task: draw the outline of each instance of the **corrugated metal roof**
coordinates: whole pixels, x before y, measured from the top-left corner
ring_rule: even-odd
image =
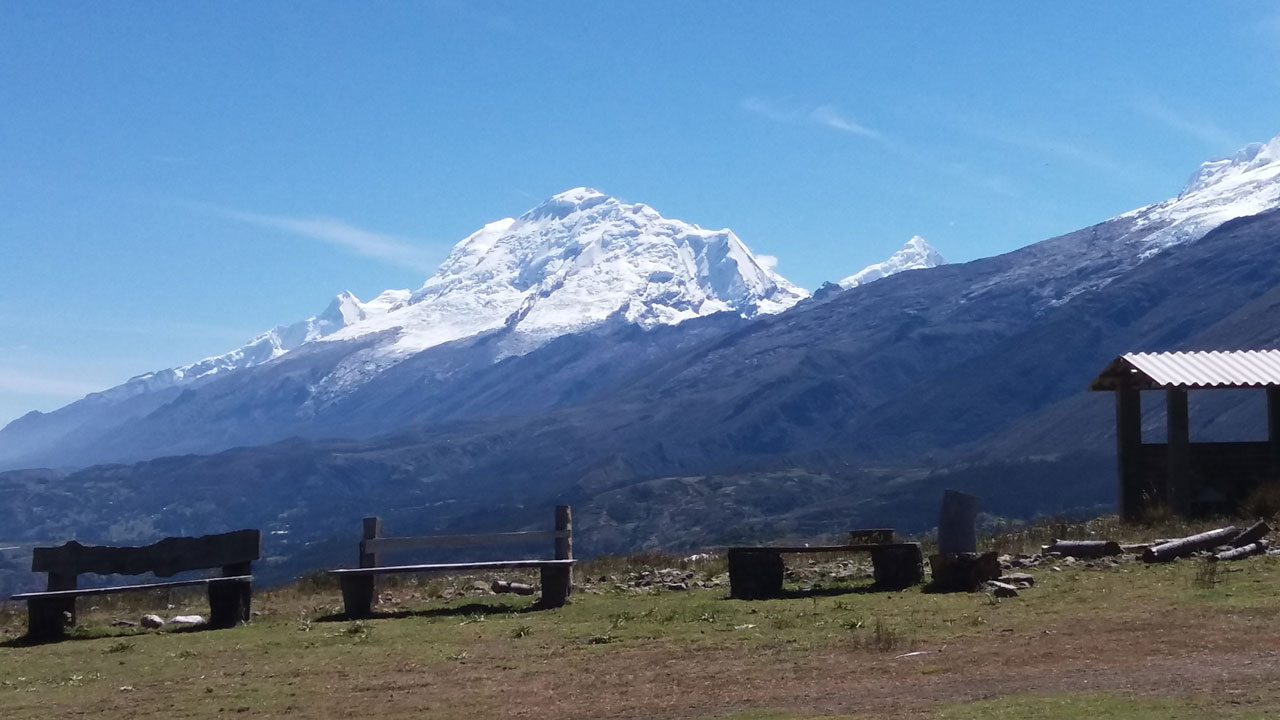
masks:
[[[1240,350],[1236,351],[1202,351],[1125,354],[1112,361],[1092,383],[1091,390],[1114,390],[1124,378],[1140,389],[1189,388],[1256,388],[1280,385],[1280,350]]]

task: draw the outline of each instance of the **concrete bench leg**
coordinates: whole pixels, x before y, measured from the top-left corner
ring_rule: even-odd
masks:
[[[74,598],[34,598],[28,600],[28,629],[27,636],[29,640],[40,642],[56,641],[65,637],[65,613],[69,604],[74,618]]]
[[[749,551],[730,551],[728,558],[730,578],[730,596],[739,599],[760,599],[777,597],[781,595],[784,574],[784,568],[780,553],[751,550]]]
[[[229,628],[248,621],[250,615],[251,583],[247,582],[221,582],[208,585],[208,593],[210,608],[210,626],[216,628]]]
[[[542,593],[541,605],[545,607],[562,607],[566,602],[571,590],[571,566],[565,566],[544,566],[540,568]]]
[[[354,619],[369,617],[372,613],[375,586],[373,575],[349,576],[340,576],[340,584],[343,597],[346,617]]]

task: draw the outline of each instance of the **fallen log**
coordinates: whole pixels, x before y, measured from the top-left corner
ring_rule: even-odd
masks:
[[[491,588],[494,593],[512,593],[520,595],[533,595],[535,591],[535,587],[529,584],[499,580],[494,580],[491,585]]]
[[[1211,549],[1228,542],[1239,533],[1235,525],[1222,528],[1179,539],[1175,539],[1148,549],[1143,555],[1143,560],[1148,563],[1165,562],[1190,555],[1198,551]]]
[[[1123,553],[1123,547],[1116,541],[1076,541],[1055,539],[1050,545],[1042,546],[1043,552],[1048,553],[1055,552],[1065,556],[1081,558],[1100,558],[1106,556],[1115,556]]]
[[[1212,558],[1216,561],[1228,561],[1241,559],[1256,555],[1264,554],[1268,548],[1268,543],[1264,540],[1258,540],[1258,541],[1239,547],[1219,553]]]
[[[1242,531],[1231,540],[1229,544],[1236,548],[1240,548],[1254,543],[1266,537],[1273,530],[1265,520],[1259,520],[1257,523]]]

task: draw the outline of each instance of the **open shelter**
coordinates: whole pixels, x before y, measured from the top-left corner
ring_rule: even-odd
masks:
[[[1261,484],[1280,480],[1280,350],[1238,350],[1143,353],[1124,354],[1110,362],[1091,383],[1090,390],[1115,392],[1116,408],[1119,513],[1126,520],[1138,519],[1144,510],[1163,503],[1179,515],[1190,516],[1234,512],[1245,498]],[[1266,392],[1268,440],[1259,442],[1191,442],[1188,403],[1190,390],[1259,389]],[[1144,443],[1142,437],[1142,391],[1164,390],[1168,436],[1165,443]]]

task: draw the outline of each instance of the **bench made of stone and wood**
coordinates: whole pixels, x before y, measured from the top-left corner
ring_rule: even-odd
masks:
[[[571,507],[558,505],[555,509],[554,525],[552,531],[525,531],[467,535],[435,535],[404,537],[383,537],[380,517],[364,518],[362,539],[360,543],[358,568],[329,570],[329,574],[338,578],[342,591],[346,616],[352,618],[369,617],[377,597],[375,579],[378,575],[412,573],[437,573],[537,568],[541,571],[541,607],[560,607],[566,602],[571,590],[571,573],[573,565]],[[459,548],[508,543],[526,543],[551,539],[553,558],[419,564],[386,566],[381,563],[381,553],[423,549]]]
[[[851,538],[855,540],[868,537],[889,542],[852,542],[848,544],[817,546],[765,546],[729,548],[727,552],[730,578],[730,596],[739,599],[758,599],[775,598],[781,596],[785,569],[782,558],[783,554],[803,554],[869,552],[872,557],[875,586],[885,589],[900,589],[919,584],[923,579],[923,558],[919,543],[893,543],[891,530],[851,531]]]
[[[249,620],[252,588],[251,564],[262,554],[259,530],[246,529],[227,533],[195,537],[170,537],[148,546],[128,547],[84,545],[74,540],[57,547],[37,547],[33,550],[32,571],[47,573],[47,591],[15,594],[11,600],[25,600],[28,605],[28,639],[44,641],[62,638],[66,624],[75,624],[77,597],[202,585],[207,586],[210,606],[209,626],[219,628],[230,627]],[[105,575],[141,575],[150,573],[158,577],[171,577],[180,572],[220,568],[222,576],[104,587],[78,588],[78,575],[89,573]]]

